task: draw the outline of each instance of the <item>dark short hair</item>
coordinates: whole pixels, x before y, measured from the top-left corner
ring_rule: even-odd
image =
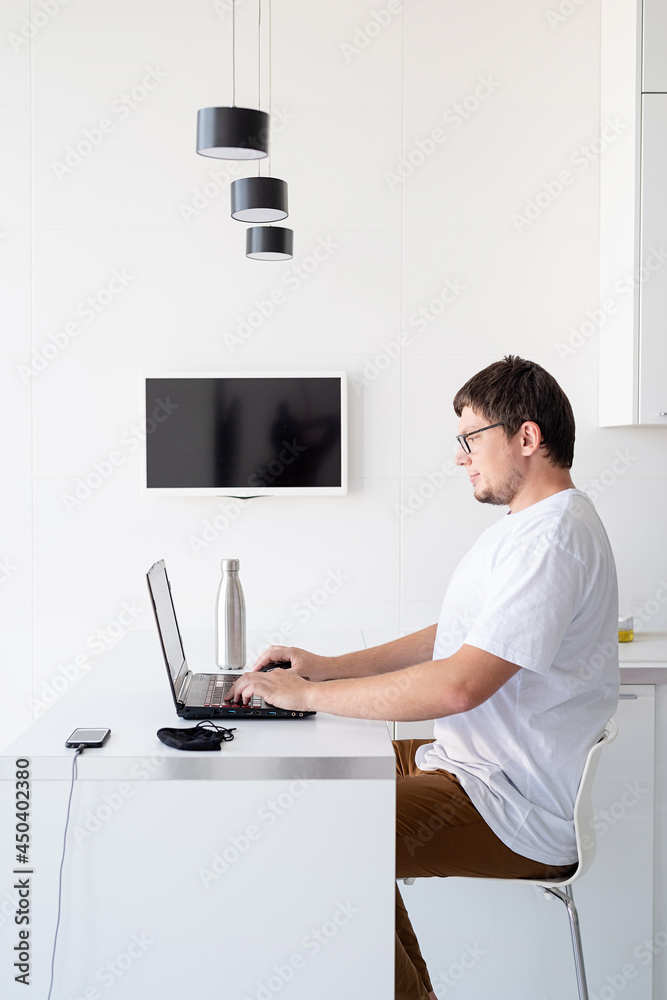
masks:
[[[455,413],[460,417],[464,407],[468,406],[491,423],[502,422],[508,438],[512,438],[525,421],[534,421],[540,428],[546,454],[554,465],[564,468],[571,468],[574,454],[575,423],[571,404],[556,380],[541,365],[509,354],[500,361],[493,363],[475,375],[456,393],[453,403]]]

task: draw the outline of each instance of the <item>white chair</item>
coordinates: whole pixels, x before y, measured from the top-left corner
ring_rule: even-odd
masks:
[[[574,822],[578,859],[578,864],[574,873],[568,877],[560,880],[550,881],[521,879],[500,881],[520,881],[525,884],[539,885],[545,892],[561,900],[567,908],[569,918],[576,973],[580,1000],[589,1000],[578,915],[572,892],[572,884],[589,869],[594,859],[596,848],[593,821],[592,786],[602,749],[615,739],[618,731],[616,722],[613,718],[607,725],[600,738],[589,751],[580,782],[574,806]],[[401,880],[407,885],[415,883],[415,877]]]

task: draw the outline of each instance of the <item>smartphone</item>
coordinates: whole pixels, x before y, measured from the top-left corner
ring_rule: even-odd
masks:
[[[107,740],[110,734],[110,728],[79,728],[74,730],[66,742],[66,747],[75,747],[82,746],[94,748],[101,747]]]

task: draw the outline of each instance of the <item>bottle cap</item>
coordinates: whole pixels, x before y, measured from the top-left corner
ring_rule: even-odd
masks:
[[[221,564],[222,571],[234,572],[239,570],[239,558],[233,559],[222,559]]]
[[[633,616],[629,616],[625,617],[618,617],[618,631],[629,631],[633,630]]]

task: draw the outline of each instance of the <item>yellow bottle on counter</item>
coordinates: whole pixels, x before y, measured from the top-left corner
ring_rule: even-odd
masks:
[[[634,637],[633,620],[633,616],[623,617],[624,618],[619,617],[618,622],[618,642],[628,642],[632,641]]]

